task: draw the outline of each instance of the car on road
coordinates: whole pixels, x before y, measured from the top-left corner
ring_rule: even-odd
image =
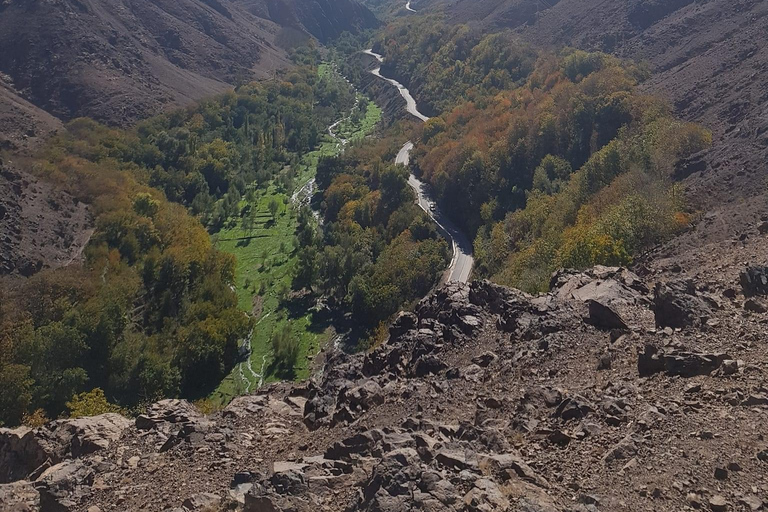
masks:
[[[435,212],[437,209],[437,205],[433,203],[432,205],[431,203],[429,207],[430,211]]]

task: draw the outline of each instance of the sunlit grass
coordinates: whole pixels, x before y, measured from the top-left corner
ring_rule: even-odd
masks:
[[[292,280],[297,263],[294,238],[298,223],[295,210],[290,203],[290,195],[273,184],[266,190],[259,191],[255,206],[256,214],[253,229],[249,231],[244,229],[239,218],[234,226],[222,230],[216,236],[217,248],[237,257],[235,284],[239,307],[253,316],[255,325],[251,343],[250,370],[247,363],[237,365],[210,397],[216,404],[225,404],[235,396],[257,389],[259,379],[265,383],[285,378],[304,379],[310,376],[311,362],[323,345],[329,341],[330,334],[326,326],[314,321],[310,304],[297,305],[298,300],[291,301],[291,308],[281,307],[281,300],[292,287]],[[290,372],[280,371],[275,367],[270,341],[273,333],[282,329],[286,323],[290,324],[292,335],[300,341],[300,350],[297,364]],[[314,177],[320,157],[337,154],[341,149],[339,142],[326,134],[316,150],[304,155],[296,170],[295,189],[299,189]],[[338,137],[353,141],[371,134],[381,117],[381,109],[361,95],[358,100],[367,104],[366,115],[356,123],[349,120],[340,124],[335,131]],[[273,220],[268,204],[274,199],[278,201],[279,210]],[[330,65],[321,65],[318,71],[321,75],[334,72]]]

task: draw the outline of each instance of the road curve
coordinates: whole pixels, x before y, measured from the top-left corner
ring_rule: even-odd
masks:
[[[449,281],[468,282],[474,264],[472,243],[436,206],[435,202],[430,196],[427,190],[426,184],[411,173],[408,182],[417,194],[417,203],[434,221],[442,233],[452,245],[452,260],[446,271],[445,280]],[[406,109],[409,113],[422,121],[426,121],[430,119],[418,111],[416,102],[406,87],[395,80],[385,77],[381,73],[381,65],[370,72],[373,74],[395,86],[406,101]],[[414,146],[410,140],[402,147],[397,155],[395,163],[408,166],[410,162],[410,154]],[[362,52],[375,58],[379,63],[383,63],[383,57],[369,49]]]

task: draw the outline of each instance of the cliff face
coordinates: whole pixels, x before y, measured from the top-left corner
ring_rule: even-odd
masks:
[[[40,429],[0,430],[0,479],[0,508],[27,506],[26,510],[138,510],[142,509],[278,511],[524,510],[528,511],[683,510],[689,507],[716,510],[759,510],[768,496],[765,478],[768,451],[763,426],[768,405],[766,352],[760,341],[766,308],[759,295],[766,268],[743,273],[741,289],[731,281],[736,264],[719,280],[695,282],[675,273],[656,285],[626,270],[601,267],[583,273],[563,272],[553,276],[551,293],[535,297],[484,282],[445,285],[423,300],[413,313],[402,313],[391,327],[388,341],[368,354],[346,355],[329,351],[323,372],[303,385],[274,385],[237,399],[222,411],[206,417],[185,401],[162,400],[131,422],[112,415],[55,422]]]

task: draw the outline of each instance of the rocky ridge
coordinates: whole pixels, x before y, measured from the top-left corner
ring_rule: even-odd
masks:
[[[764,304],[758,283],[768,283],[768,268],[752,267],[743,271],[744,291],[734,282],[713,286],[680,278],[652,284],[626,269],[598,267],[585,272],[560,271],[553,276],[551,293],[535,297],[486,282],[444,285],[419,303],[413,313],[402,312],[391,327],[388,341],[366,354],[327,353],[323,372],[304,384],[277,384],[237,399],[222,411],[206,417],[184,400],[163,400],[132,421],[114,415],[56,422],[39,429],[0,430],[0,501],[2,510],[156,510],[333,511],[469,510],[580,511],[611,510],[762,510],[768,498],[768,442],[764,425],[768,411],[764,333],[766,310],[748,304]]]

